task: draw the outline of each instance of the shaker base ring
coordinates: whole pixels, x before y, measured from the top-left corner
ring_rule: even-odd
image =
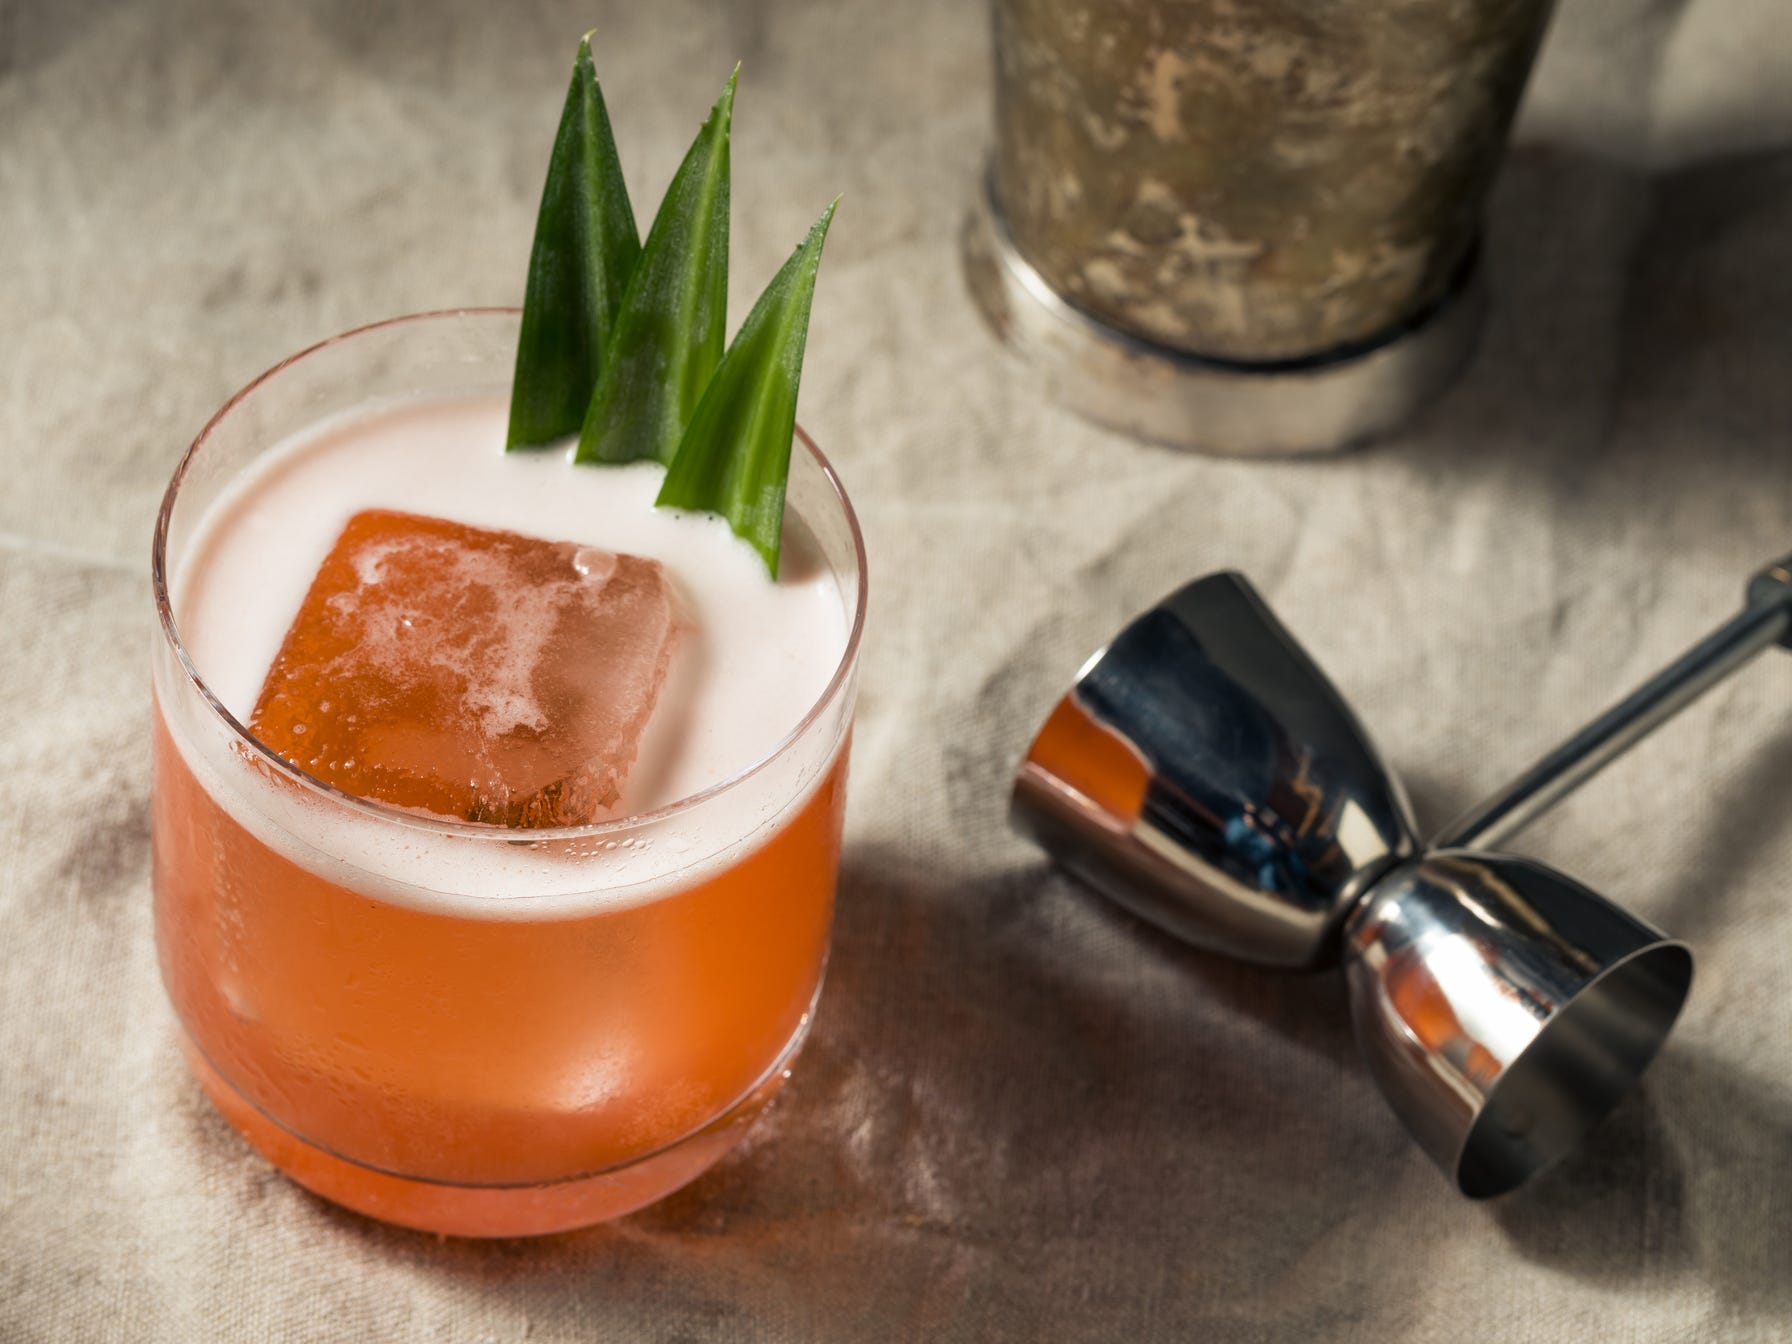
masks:
[[[1096,319],[1066,300],[1019,254],[987,176],[962,233],[962,256],[966,280],[975,303],[998,338],[1042,377],[1055,399],[1097,424],[1173,447],[1222,456],[1281,456],[1338,452],[1393,430],[1452,383],[1473,353],[1487,304],[1480,261],[1473,255],[1439,304],[1384,337],[1311,358],[1260,363],[1206,358],[1143,340]]]

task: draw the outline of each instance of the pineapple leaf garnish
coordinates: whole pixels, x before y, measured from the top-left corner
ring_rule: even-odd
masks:
[[[580,43],[540,202],[527,279],[506,443],[507,448],[542,444],[580,429],[602,366],[604,350],[641,246],[587,36]]]
[[[715,371],[672,460],[656,502],[662,506],[714,511],[727,518],[734,531],[758,550],[774,580],[777,576],[786,488],[803,358],[815,279],[825,237],[838,201],[831,203],[806,238],[761,294]]]
[[[628,200],[587,36],[580,46],[541,201],[522,315],[507,447],[541,444],[578,430],[577,463],[625,463],[652,458],[668,467],[655,504],[717,513],[758,552],[776,580],[799,389],[816,273],[837,198],[769,284],[725,350],[731,182],[731,124],[738,65],[667,189],[643,247]]]
[[[663,198],[612,325],[600,375],[584,419],[574,461],[619,463],[651,458],[669,464],[725,346],[730,194],[730,123],[738,66],[686,155]]]

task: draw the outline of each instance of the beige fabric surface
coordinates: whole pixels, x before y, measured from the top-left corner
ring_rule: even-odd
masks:
[[[1005,781],[1027,735],[1089,649],[1178,580],[1224,565],[1248,571],[1354,701],[1432,823],[1469,801],[1729,611],[1750,568],[1792,546],[1792,41],[1778,0],[1563,0],[1489,225],[1496,313],[1468,379],[1391,443],[1341,461],[1253,466],[1188,458],[1113,437],[1050,407],[990,343],[960,289],[955,240],[986,136],[986,19],[972,0],[417,4],[0,0],[0,774],[0,1340],[932,1340],[1747,1341],[1792,1338],[1792,663],[1770,656],[1648,743],[1527,838],[1526,846],[1693,942],[1701,970],[1684,1022],[1644,1086],[1574,1159],[1513,1198],[1481,1206],[1459,1200],[1404,1137],[1354,1057],[1338,981],[1252,971],[1185,951],[1083,896],[1004,828]],[[591,26],[636,199],[654,198],[731,63],[742,59],[735,156],[737,313],[831,195],[845,192],[821,281],[801,412],[858,499],[874,561],[873,607],[833,969],[815,1034],[779,1107],[743,1148],[683,1194],[609,1227],[532,1243],[449,1243],[345,1215],[287,1184],[237,1141],[182,1071],[150,941],[146,819],[149,524],[175,457],[225,395],[279,357],[321,336],[400,311],[518,300],[540,174],[576,36]]]

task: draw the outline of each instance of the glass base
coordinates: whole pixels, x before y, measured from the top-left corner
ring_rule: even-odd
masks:
[[[808,1013],[775,1064],[750,1091],[701,1129],[632,1162],[567,1180],[535,1185],[464,1185],[401,1176],[349,1160],[303,1140],[267,1116],[227,1081],[182,1031],[181,1044],[189,1068],[219,1112],[263,1156],[288,1177],[315,1194],[354,1211],[385,1222],[444,1235],[487,1238],[542,1235],[581,1228],[628,1214],[669,1194],[695,1179],[735,1146],[779,1091],[808,1032]]]

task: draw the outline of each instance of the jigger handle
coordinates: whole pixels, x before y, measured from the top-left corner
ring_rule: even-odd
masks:
[[[1534,821],[1626,750],[1763,650],[1776,643],[1792,644],[1792,556],[1759,572],[1750,583],[1743,611],[1484,801],[1457,818],[1431,841],[1432,848],[1495,846]]]

